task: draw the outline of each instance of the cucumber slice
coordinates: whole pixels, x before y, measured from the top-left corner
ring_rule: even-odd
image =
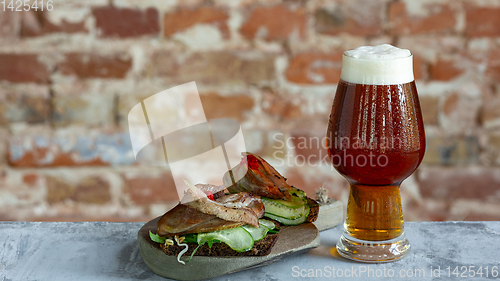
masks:
[[[261,198],[265,208],[265,213],[267,213],[286,218],[291,219],[295,219],[299,218],[305,214],[308,210],[306,202],[302,200],[300,207],[295,208],[287,206],[283,202],[291,203],[283,200],[275,200],[267,198]]]
[[[248,231],[241,227],[234,228],[226,229],[205,233],[200,233],[197,240],[198,244],[202,244],[211,240],[217,240],[225,243],[231,247],[234,250],[238,252],[242,252],[250,250],[254,245],[254,240],[251,235]]]
[[[266,226],[260,225],[259,229],[255,227],[250,225],[243,225],[241,227],[248,231],[252,237],[254,241],[257,241],[265,237],[267,233],[270,230]]]
[[[250,225],[246,225],[240,226],[249,232],[254,240],[255,241],[262,240],[260,239],[264,238],[270,229],[274,229],[275,227],[274,223],[270,221],[262,219],[260,219],[259,222],[259,228]]]
[[[305,206],[307,207],[307,212],[302,216],[298,218],[292,219],[287,218],[279,216],[272,214],[266,212],[265,215],[267,217],[277,221],[285,225],[297,225],[305,222],[307,218],[309,211],[309,206]]]
[[[291,201],[288,201],[280,199],[272,199],[265,197],[261,197],[262,201],[271,202],[275,203],[282,206],[290,208],[300,208],[304,206],[307,202],[306,200],[296,196],[292,196],[292,197]]]
[[[292,196],[293,199],[294,195],[296,197],[298,197],[302,199],[306,200],[306,193],[303,191],[296,188],[292,188],[294,189],[289,190],[289,192]]]
[[[285,225],[298,225],[305,222],[307,217],[308,216],[303,216],[299,218],[295,219],[289,219],[273,215],[274,214],[265,214],[265,216],[275,220]]]
[[[259,219],[259,225],[264,225],[266,227],[270,229],[274,229],[275,228],[275,224],[272,222],[268,220],[263,219]]]

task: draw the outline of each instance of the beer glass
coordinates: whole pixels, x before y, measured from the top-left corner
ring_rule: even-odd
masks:
[[[412,54],[408,51],[386,44],[377,46],[366,46],[344,52],[342,60],[342,71],[334,99],[327,132],[327,143],[330,159],[335,169],[350,182],[350,191],[344,228],[344,232],[337,245],[337,251],[345,258],[365,262],[388,262],[401,258],[410,251],[410,244],[405,237],[400,192],[400,185],[403,180],[412,174],[422,161],[425,149],[425,137],[419,101],[413,75]]]

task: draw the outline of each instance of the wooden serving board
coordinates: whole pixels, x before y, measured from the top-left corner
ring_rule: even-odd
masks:
[[[266,265],[276,261],[288,255],[299,253],[320,246],[320,241],[319,232],[315,225],[311,223],[306,223],[296,226],[283,226],[279,233],[278,239],[270,254],[266,256],[236,257],[218,257],[194,256],[189,263],[183,265],[178,262],[176,256],[168,256],[160,248],[158,243],[153,242],[149,237],[149,231],[156,233],[157,222],[159,217],[145,224],[138,232],[138,243],[141,255],[147,266],[155,273],[163,277],[181,280],[197,280],[215,277],[252,268]]]

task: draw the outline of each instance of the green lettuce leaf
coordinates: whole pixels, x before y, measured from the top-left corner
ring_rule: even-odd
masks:
[[[152,241],[159,243],[165,243],[166,239],[166,237],[162,237],[157,234],[155,234],[150,231],[149,230],[149,235]]]

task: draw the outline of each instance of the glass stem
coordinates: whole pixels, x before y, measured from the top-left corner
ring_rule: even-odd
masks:
[[[345,227],[346,232],[351,236],[360,240],[375,241],[381,241],[393,239],[403,234],[404,226],[402,207],[400,193],[400,185],[378,186],[351,184],[346,216]]]

